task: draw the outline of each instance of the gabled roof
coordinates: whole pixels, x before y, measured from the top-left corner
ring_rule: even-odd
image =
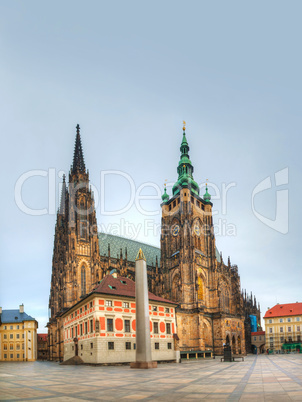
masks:
[[[107,294],[110,295],[123,296],[135,298],[135,282],[128,278],[124,277],[119,277],[115,278],[111,275],[106,275],[101,282],[91,293]],[[155,295],[149,291],[148,294],[149,300],[177,305],[177,303],[171,301]]]
[[[41,333],[37,334],[37,336],[38,342],[39,340],[42,341],[47,341],[48,337],[48,336],[47,332],[46,334],[42,334]]]
[[[289,316],[302,315],[302,303],[296,303],[282,304],[278,304],[276,305],[272,308],[266,311],[264,318],[278,317]]]
[[[0,314],[0,319],[2,323],[20,323],[24,321],[35,321],[35,319],[24,312],[25,313],[20,313],[20,311],[16,309],[17,310],[2,310],[2,314]]]
[[[158,260],[158,267],[160,264],[160,259],[161,253],[160,248],[122,237],[104,233],[99,233],[98,236],[99,243],[100,255],[108,255],[108,244],[110,244],[110,256],[113,258],[120,258],[120,250],[122,249],[123,258],[125,258],[125,250],[127,247],[127,260],[133,262],[134,262],[140,248],[141,248],[146,258],[147,265],[151,266],[153,264],[154,268],[156,264],[156,256]]]
[[[258,331],[256,332],[251,332],[252,337],[253,336],[260,335],[265,335],[265,331]]]

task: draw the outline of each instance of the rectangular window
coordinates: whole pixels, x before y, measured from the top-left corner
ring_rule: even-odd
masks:
[[[283,333],[283,327],[280,327],[280,333]]]
[[[108,342],[108,349],[110,350],[114,350],[114,342]]]
[[[90,343],[90,348],[93,349],[93,343]]]
[[[283,323],[283,318],[280,318],[280,323]]]
[[[168,343],[167,345],[168,349],[172,349],[172,343]]]
[[[107,331],[109,332],[113,332],[113,319],[109,318],[107,318]]]
[[[91,318],[90,323],[90,333],[94,332],[93,331],[93,321]]]
[[[155,350],[159,350],[159,344],[157,341],[155,344]]]
[[[4,358],[6,359],[7,358],[7,354],[4,354]]]
[[[125,344],[126,350],[131,350],[131,342],[126,342]]]
[[[10,350],[11,350],[15,349],[13,348],[13,344],[10,344]]]
[[[287,322],[291,322],[291,318],[287,318]]]
[[[85,305],[85,311],[87,311],[87,305]]]
[[[6,350],[7,350],[7,344],[4,344],[3,349]]]
[[[167,334],[171,334],[171,324],[170,323],[166,323],[166,332]]]
[[[8,329],[7,328],[6,324],[4,327],[4,330]]]
[[[158,334],[158,322],[154,322],[153,325],[153,330],[154,334]]]
[[[269,323],[272,323],[272,319],[269,319]]]
[[[24,334],[22,334],[22,338],[24,339]]]
[[[169,313],[170,311],[168,307],[165,308],[165,313]]]
[[[17,344],[16,346],[16,350],[20,350],[20,344]]]
[[[10,334],[10,339],[13,339],[13,334]]]
[[[112,300],[106,300],[106,306],[112,306]]]
[[[83,350],[83,344],[81,344],[81,350]]]
[[[130,332],[130,320],[126,319],[125,321],[124,319],[124,324],[125,332]]]
[[[74,329],[72,326],[71,331],[71,338],[74,338]]]
[[[19,339],[20,339],[20,334],[16,334],[16,338]]]
[[[300,326],[297,326],[297,332],[300,332]]]
[[[300,321],[300,317],[297,317],[296,320],[299,321]]]
[[[93,306],[93,302],[91,300],[90,304],[90,308],[94,307]]]
[[[75,326],[75,337],[77,337],[77,326]]]
[[[256,335],[255,337],[254,335],[254,341],[258,340],[257,339]]]
[[[24,343],[22,343],[22,348],[24,351]]]
[[[13,329],[13,325],[10,325],[10,329],[12,330]]]
[[[17,330],[19,329],[19,325],[16,326]]]
[[[88,332],[88,324],[86,320],[85,322],[85,332],[86,336]]]
[[[21,357],[19,356],[21,355],[17,354],[17,358]]]
[[[288,332],[291,332],[291,327],[288,327]]]
[[[7,339],[7,334],[4,334],[4,339]]]
[[[282,343],[284,342],[284,337],[280,337],[281,344]]]
[[[271,327],[270,329],[269,327],[269,333],[272,333],[273,332]]]
[[[124,302],[123,305],[124,308],[129,308],[129,302]]]
[[[262,340],[262,336],[259,336],[259,340]]]
[[[83,324],[80,324],[80,334],[82,337],[83,333]]]
[[[157,306],[152,306],[152,311],[157,311]]]
[[[136,350],[136,343],[133,344],[133,349]]]

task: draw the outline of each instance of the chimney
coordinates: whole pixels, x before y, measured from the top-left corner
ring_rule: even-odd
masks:
[[[24,304],[22,303],[19,307],[19,311],[20,313],[24,313]]]
[[[0,307],[0,314],[2,314],[2,307]]]

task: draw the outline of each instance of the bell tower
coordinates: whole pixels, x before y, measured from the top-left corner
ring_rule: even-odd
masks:
[[[213,296],[212,288],[213,288],[211,272],[215,266],[215,242],[212,218],[212,207],[211,198],[207,188],[203,197],[200,196],[200,189],[193,176],[194,168],[189,156],[189,148],[184,125],[183,134],[180,150],[181,154],[177,169],[178,178],[172,189],[172,195],[170,199],[165,187],[162,199],[161,264],[161,279],[158,283],[158,293],[169,299],[179,303],[177,323],[180,331],[180,347],[187,348],[201,349],[208,345],[212,346],[210,332],[207,328],[209,323],[203,323],[203,316],[199,316],[211,303]]]
[[[172,189],[172,195],[170,199],[165,187],[162,199],[161,259],[163,278],[163,294],[168,298],[181,304],[182,308],[189,309],[196,308],[204,302],[207,296],[205,278],[200,272],[199,268],[207,270],[212,266],[212,260],[215,255],[215,242],[213,231],[211,198],[207,188],[203,199],[199,195],[200,189],[193,177],[194,168],[189,157],[189,149],[184,126],[182,142],[180,148],[181,154],[179,163],[177,168],[178,178]]]

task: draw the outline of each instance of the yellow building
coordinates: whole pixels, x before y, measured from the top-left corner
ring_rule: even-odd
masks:
[[[277,304],[272,308],[268,309],[264,317],[266,337],[266,350],[267,350],[279,353],[283,351],[297,351],[302,352],[302,345],[301,341],[302,335],[301,328],[302,330],[302,303],[295,302],[297,303],[283,304]]]
[[[0,307],[0,361],[35,361],[37,358],[37,332],[38,324],[35,319],[24,312],[24,306],[23,304],[19,306],[19,310],[3,310]]]

